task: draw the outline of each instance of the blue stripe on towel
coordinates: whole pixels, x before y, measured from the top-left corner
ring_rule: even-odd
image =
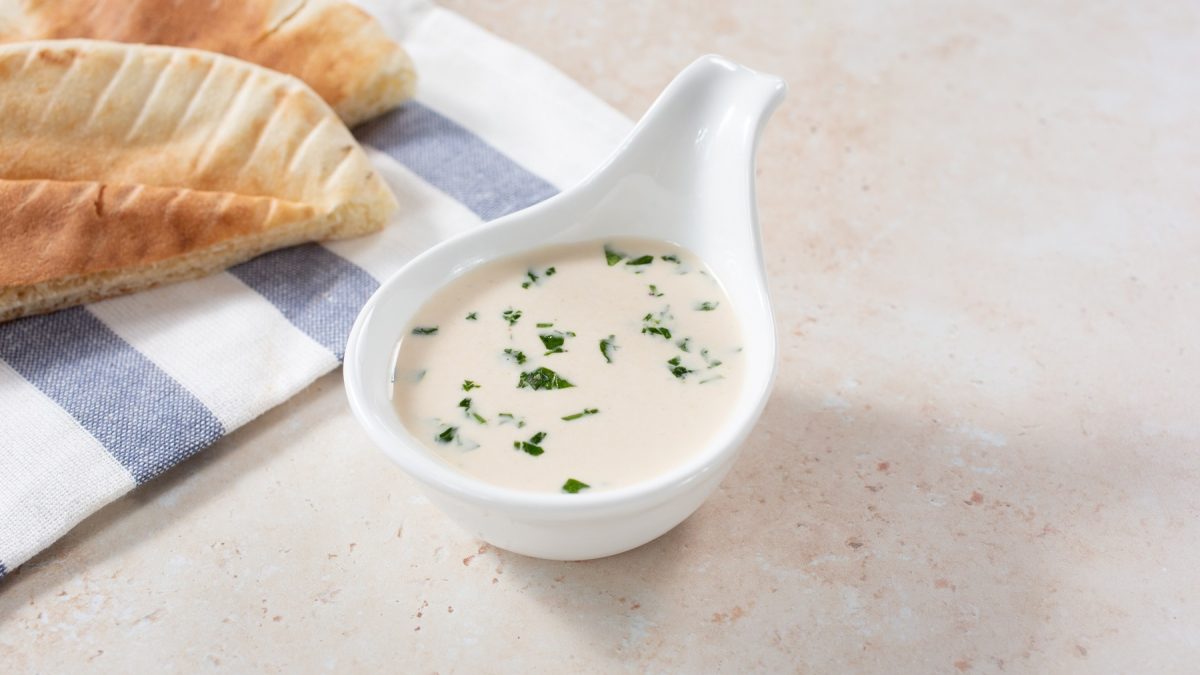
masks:
[[[456,123],[419,104],[411,102],[404,107],[355,129],[359,140],[386,153],[444,193],[467,206],[484,220],[500,217],[538,202],[558,192],[554,186],[523,168]],[[363,304],[378,287],[378,281],[352,263],[318,245],[310,244],[272,252],[230,269],[229,271],[276,306],[290,322],[342,360],[350,328]]]
[[[361,268],[317,244],[306,244],[268,253],[232,268],[230,272],[277,307],[291,323],[329,350],[341,361],[350,330],[358,312],[378,286],[378,282]]]
[[[0,358],[75,418],[83,428],[93,435],[131,474],[140,485],[220,438],[226,430],[213,413],[197,398],[82,306],[53,313],[0,323]]]
[[[408,102],[402,108],[357,127],[354,132],[359,141],[383,151],[411,170],[436,188],[458,201],[485,220],[491,220],[534,204],[556,194],[557,188],[519,165],[458,124],[416,102]]]

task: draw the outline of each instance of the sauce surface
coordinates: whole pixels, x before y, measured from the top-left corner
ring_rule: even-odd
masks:
[[[438,290],[420,309],[398,344],[393,376],[393,404],[406,428],[445,461],[464,473],[500,486],[533,491],[577,493],[626,486],[664,473],[692,457],[725,422],[742,382],[741,331],[724,291],[695,255],[668,242],[620,238],[607,241],[549,247],[480,265]]]

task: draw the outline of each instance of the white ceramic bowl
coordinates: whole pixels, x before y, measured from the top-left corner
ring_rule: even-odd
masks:
[[[386,281],[364,306],[349,336],[343,374],[351,408],[374,442],[424,487],[431,501],[474,535],[500,548],[539,558],[577,560],[607,556],[634,548],[663,534],[693,513],[732,467],[739,446],[755,424],[768,397],[776,368],[776,334],[765,282],[754,195],[754,156],[761,129],[787,89],[781,79],[753,71],[717,56],[705,56],[686,68],[667,88],[619,148],[598,170],[571,190],[430,248]],[[395,347],[414,314],[435,290],[480,263],[547,245],[586,241],[621,235],[674,241],[702,257],[725,288],[743,328],[746,378],[725,424],[684,464],[651,480],[617,489],[568,495],[526,492],[496,486],[457,472],[410,434],[391,405],[389,378]]]

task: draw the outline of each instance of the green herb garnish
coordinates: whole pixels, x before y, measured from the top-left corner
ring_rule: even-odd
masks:
[[[403,380],[415,384],[421,382],[427,373],[427,369],[422,369],[420,370],[410,371],[398,376]],[[391,381],[394,383],[396,377],[394,376]]]
[[[702,357],[705,361],[709,369],[722,365],[722,361],[715,359],[710,358],[708,348],[703,348],[705,349],[701,349],[700,353]]]
[[[477,316],[477,312],[472,312],[467,315],[466,314],[465,320],[473,321],[477,321],[478,317]]]
[[[502,425],[510,423],[515,424],[518,428],[522,428],[526,425],[524,419],[515,417],[512,413],[503,412],[496,415],[501,420],[500,423]]]
[[[677,378],[682,380],[686,378],[686,376],[695,372],[692,370],[687,368],[681,364],[681,359],[677,356],[671,359],[667,362],[671,373]]]
[[[539,278],[532,270],[527,270],[526,276],[527,280],[522,283],[521,286],[524,289],[528,289],[531,285],[536,284]]]
[[[522,282],[521,286],[524,290],[535,285],[540,285],[540,278],[532,269],[528,269],[526,273],[526,280]],[[555,267],[552,266],[545,269],[543,273],[544,278],[552,276],[557,273]]]
[[[676,341],[676,346],[682,351],[686,353],[690,351],[690,337],[686,337],[681,340]]]
[[[458,427],[452,426],[447,426],[444,430],[435,436],[435,440],[439,443],[446,444],[454,441],[457,436]]]
[[[718,306],[718,302],[709,301],[706,301],[698,303],[693,307],[697,311],[712,311]]]
[[[567,337],[573,337],[575,334],[569,331],[565,332],[555,331],[551,333],[545,333],[539,334],[539,338],[547,350],[544,355],[563,353],[567,351],[562,348]]]
[[[548,328],[553,327],[554,324],[551,322],[546,322],[542,323],[537,323],[536,326],[538,328]]]
[[[647,313],[643,318],[643,327],[641,331],[644,334],[658,335],[668,340],[672,337],[669,329],[662,325],[666,319],[672,318],[669,311],[669,307],[665,307],[656,317],[653,313]]]
[[[643,318],[644,325],[641,332],[644,334],[650,334],[659,335],[665,339],[671,339],[671,332],[665,327],[661,326],[663,313],[665,315],[666,309],[658,318],[654,317],[651,313],[647,313]]]
[[[664,261],[671,262],[677,264],[681,264],[682,261],[676,255],[672,254],[663,255],[659,257]]]
[[[576,386],[553,371],[544,367],[540,367],[533,371],[521,372],[517,388],[531,388],[535,390],[548,389],[562,389]]]
[[[502,313],[502,317],[512,328],[522,316],[522,310],[515,310],[510,307]]]
[[[637,258],[632,259],[628,260],[625,264],[631,266],[640,266],[650,264],[652,263],[654,259],[652,255],[644,255]]]
[[[700,381],[699,384],[703,384],[718,380],[724,379],[723,375],[718,374],[714,376]]]
[[[438,333],[438,329],[437,325],[432,327],[417,327],[413,328],[412,333],[414,335],[423,335],[421,336],[435,335]]]
[[[546,436],[546,432],[538,432],[531,437],[528,441],[514,441],[513,448],[523,451],[532,456],[538,456],[544,453],[544,449],[539,445]]]
[[[468,417],[473,419],[480,424],[487,424],[487,419],[471,409],[471,398],[464,398],[459,402],[458,407],[464,408],[464,414]]]
[[[561,347],[564,343],[565,339],[562,335],[552,334],[543,334],[538,336],[545,347],[549,350],[546,354],[560,353],[563,351]]]
[[[613,266],[617,264],[626,257],[626,254],[620,253],[612,250],[607,245],[603,248],[608,266]]]
[[[663,292],[659,291],[656,285],[650,283],[649,288],[649,292],[648,294],[652,297],[663,297]]]
[[[616,344],[614,335],[611,335],[599,341],[599,348],[602,355],[605,359],[607,363],[612,363],[612,353],[618,348]]]
[[[522,351],[510,348],[507,348],[503,350],[504,355],[514,361],[516,364],[521,365],[527,361],[526,356]]]
[[[569,415],[560,418],[564,421],[572,421],[583,417],[597,414],[600,410],[593,408],[585,408],[583,411]]]
[[[562,490],[567,493],[573,494],[577,494],[580,490],[590,488],[590,485],[573,478],[568,478],[562,486]]]
[[[470,391],[475,388],[481,388],[482,386],[470,380],[464,380],[462,387],[463,391]]]

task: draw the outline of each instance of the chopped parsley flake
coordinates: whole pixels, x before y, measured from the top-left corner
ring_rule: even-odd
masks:
[[[592,487],[590,485],[578,480],[574,478],[568,478],[562,486],[563,491],[570,494],[576,494],[582,490]]]
[[[647,313],[643,318],[643,326],[641,331],[643,334],[658,335],[668,340],[672,337],[669,329],[661,325],[668,314],[669,307],[658,314],[657,318],[652,313]]]
[[[473,419],[480,424],[487,424],[487,419],[471,409],[472,403],[470,398],[463,398],[457,406],[463,408],[464,414],[468,417]]]
[[[652,297],[663,297],[663,292],[659,291],[656,285],[650,283],[649,288],[649,292],[648,294]]]
[[[611,335],[599,341],[599,348],[602,355],[605,359],[607,363],[612,363],[612,353],[619,348],[616,344],[614,335]]]
[[[711,301],[705,301],[696,304],[694,308],[697,311],[713,311],[717,307],[719,303]]]
[[[551,322],[545,322],[541,323],[537,323],[536,326],[538,328],[548,328],[553,327],[554,324]]]
[[[533,371],[521,372],[517,388],[530,388],[535,390],[548,389],[559,389],[570,388],[576,386],[553,371],[544,367],[540,367]]]
[[[539,445],[546,436],[546,432],[538,432],[531,437],[528,441],[514,441],[513,447],[526,453],[532,456],[538,456],[544,453],[544,449]]]
[[[522,316],[522,310],[515,310],[510,307],[502,313],[502,318],[507,321],[510,327],[515,325]]]
[[[514,448],[521,450],[532,456],[539,456],[544,453],[544,449],[539,446],[523,441],[514,441],[513,444]]]
[[[435,335],[438,333],[438,329],[437,325],[432,327],[414,327],[412,331],[413,335],[427,336],[431,335]]]
[[[446,444],[455,440],[457,436],[458,427],[452,426],[447,426],[444,430],[436,435],[434,440],[439,443]]]
[[[714,376],[700,381],[699,384],[704,384],[718,380],[724,379],[723,375],[718,374]]]
[[[518,429],[525,427],[525,422],[523,418],[516,417],[511,413],[504,412],[496,414],[500,420],[500,424],[502,425],[511,423],[516,425]]]
[[[659,256],[663,261],[670,262],[677,264],[681,264],[682,262],[678,256],[671,254]]]
[[[681,380],[685,379],[687,375],[694,373],[695,371],[687,368],[681,364],[681,359],[677,356],[671,359],[667,362],[671,373],[677,378]]]
[[[669,306],[659,312],[656,317],[653,313],[647,313],[643,318],[643,327],[641,331],[643,334],[658,335],[668,340],[672,337],[669,329],[662,325],[665,320],[672,318]]]
[[[477,321],[478,317],[477,316],[477,312],[472,312],[467,315],[466,314],[465,320],[473,321]]]
[[[681,340],[676,341],[676,346],[682,351],[686,353],[690,351],[690,337],[686,337]]]
[[[644,334],[655,334],[669,340],[671,338],[671,334],[670,330],[664,327],[652,326],[644,326],[641,332]]]
[[[404,381],[414,384],[420,383],[424,378],[427,372],[426,368],[421,370],[409,371],[402,373],[394,373],[393,375],[392,382],[394,383],[397,377]]]
[[[614,251],[606,245],[604,249],[605,256],[608,266],[614,266],[627,256],[625,254]]]
[[[597,414],[600,410],[593,408],[585,408],[583,411],[569,415],[560,418],[564,421],[572,421],[583,417]]]
[[[719,359],[710,358],[709,354],[709,350],[705,348],[701,350],[700,354],[705,361],[709,369],[722,365],[722,361],[718,360]]]
[[[629,266],[639,266],[651,264],[655,258],[651,255],[645,255],[629,260],[624,263]]]
[[[482,386],[470,380],[464,380],[462,387],[463,391],[470,391],[476,388],[481,388]]]
[[[547,350],[544,355],[548,355],[560,353],[565,353],[563,346],[567,337],[573,337],[575,334],[569,331],[565,332],[555,331],[551,333],[545,333],[539,334],[539,338]]]
[[[522,282],[521,286],[524,290],[536,285],[541,285],[541,281],[542,277],[535,273],[533,269],[528,269],[525,276],[525,281]],[[556,272],[556,268],[552,266],[545,269],[542,276],[547,277],[553,276]]]
[[[504,355],[514,361],[516,364],[521,365],[525,363],[527,359],[525,354],[522,351],[510,348],[507,348],[503,350]]]

